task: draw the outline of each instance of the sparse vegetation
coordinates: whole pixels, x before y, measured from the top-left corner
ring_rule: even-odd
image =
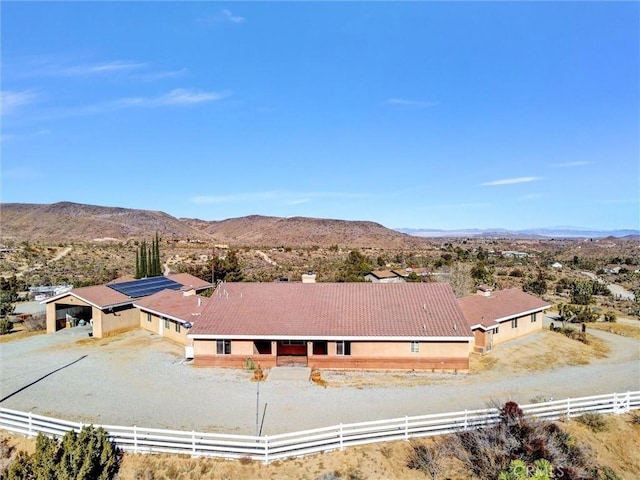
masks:
[[[121,455],[118,450],[108,439],[103,429],[86,426],[78,433],[71,431],[67,432],[60,440],[39,434],[36,439],[35,452],[31,454],[20,451],[9,467],[0,473],[0,480],[27,480],[36,479],[59,480],[109,480],[115,478],[119,468]]]

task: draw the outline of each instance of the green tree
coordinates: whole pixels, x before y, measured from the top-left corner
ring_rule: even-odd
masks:
[[[111,443],[103,429],[85,425],[79,433],[72,431],[67,432],[61,439],[49,438],[40,433],[36,440],[36,448],[34,453],[29,455],[21,451],[9,468],[0,473],[0,480],[109,480],[115,478],[119,468],[121,455],[116,446]]]
[[[481,261],[473,266],[470,273],[473,279],[482,284],[493,285],[494,281],[493,280],[492,271],[485,263]]]
[[[524,283],[523,287],[523,291],[533,293],[537,295],[544,295],[547,290],[547,283],[543,273],[541,269],[538,269],[537,277],[533,280]]]
[[[215,256],[212,263],[212,268],[213,270],[212,275],[213,281],[221,281],[236,282],[243,281],[244,277],[243,276],[241,264],[236,249],[230,249],[224,257]]]
[[[342,264],[340,270],[335,278],[339,282],[360,282],[364,281],[364,276],[371,272],[372,268],[368,261],[367,257],[357,250],[351,250],[346,259]]]

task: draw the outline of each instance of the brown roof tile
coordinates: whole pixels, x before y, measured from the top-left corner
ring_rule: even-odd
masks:
[[[496,325],[498,320],[505,320],[526,312],[537,311],[550,307],[550,304],[539,298],[517,289],[494,290],[489,296],[479,295],[472,295],[458,299],[460,306],[469,326],[472,326],[480,324],[486,327]]]
[[[136,300],[133,305],[143,310],[159,314],[178,320],[186,322],[197,323],[202,312],[209,299],[207,298],[194,295],[184,295],[182,292],[170,290],[164,290],[153,295]]]
[[[272,283],[225,283],[218,287],[197,323],[190,333],[194,335],[220,336],[323,337],[445,337],[468,338],[471,334],[450,286],[444,283],[415,283],[383,284],[361,283],[321,283],[311,284],[278,282]]]

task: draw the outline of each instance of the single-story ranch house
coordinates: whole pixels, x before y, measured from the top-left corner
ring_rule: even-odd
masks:
[[[42,301],[46,306],[47,333],[54,332],[62,328],[88,324],[92,325],[94,337],[100,338],[140,327],[140,311],[134,307],[134,300],[166,289],[175,290],[187,295],[193,295],[212,287],[212,284],[189,274],[173,274],[171,275],[124,282],[117,282],[101,285],[77,288]]]
[[[478,288],[478,294],[457,299],[470,328],[474,335],[474,351],[481,353],[489,352],[495,345],[538,331],[542,330],[542,318],[546,309],[550,308],[550,304],[536,297],[517,289],[508,289],[495,291],[489,287]]]
[[[292,282],[255,283],[220,283],[210,298],[195,294],[212,285],[187,274],[177,274],[166,277],[155,277],[157,282],[172,282],[169,287],[151,286],[150,279],[77,289],[46,301],[48,331],[73,325],[76,320],[93,321],[93,336],[100,337],[135,328],[142,328],[185,346],[185,354],[198,366],[243,367],[258,364],[265,368],[281,365],[303,365],[320,368],[407,369],[463,372],[468,370],[470,351],[488,352],[493,345],[542,329],[542,314],[549,304],[519,290],[483,291],[478,295],[457,299],[448,283],[314,283]]]
[[[330,368],[469,370],[469,345],[472,337],[452,290],[447,283],[383,284],[359,283],[320,283],[312,284],[277,282],[273,283],[227,283],[220,286],[187,335],[193,341],[195,365],[231,366],[240,364],[248,358],[266,367],[291,363]]]

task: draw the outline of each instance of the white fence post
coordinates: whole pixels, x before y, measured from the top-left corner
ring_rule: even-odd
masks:
[[[29,438],[33,437],[32,426],[32,412],[29,412],[28,415],[28,424]]]
[[[343,441],[343,425],[344,424],[340,423],[339,428],[339,448],[341,451],[344,450]]]
[[[408,441],[409,439],[409,435],[408,428],[409,430],[408,421],[408,416],[405,416],[405,440]]]
[[[464,415],[464,427],[463,427],[465,431],[468,430],[468,413],[466,409],[465,408]]]
[[[133,428],[133,432],[134,448],[134,453],[138,453],[137,440],[137,436],[136,427],[134,424]]]
[[[192,430],[192,456],[195,457],[196,455],[196,447],[195,434],[195,430]]]
[[[570,398],[567,398],[566,401],[567,403],[566,408],[566,412],[567,418],[571,418],[571,409]]]
[[[264,463],[267,464],[269,463],[268,454],[268,436],[265,435],[264,440]]]

